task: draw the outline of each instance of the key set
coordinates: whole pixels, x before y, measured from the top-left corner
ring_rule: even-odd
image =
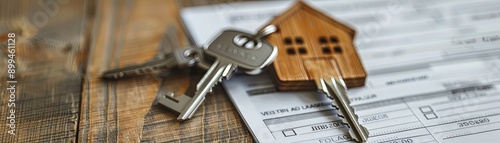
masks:
[[[306,3],[299,1],[285,12],[279,15],[267,24],[272,25],[276,25],[280,31],[267,36],[267,39],[278,47],[279,51],[273,67],[278,87],[281,90],[306,90],[317,89],[332,100],[332,104],[338,111],[338,116],[342,118],[342,122],[349,128],[348,132],[353,140],[360,142],[366,142],[368,137],[368,131],[358,123],[358,118],[350,105],[350,101],[347,95],[346,88],[363,86],[365,81],[366,75],[365,71],[353,45],[355,31],[349,27],[337,21],[307,5]]]
[[[173,53],[165,56],[167,58],[148,62],[141,65],[136,65],[107,71],[103,74],[103,78],[108,79],[117,79],[147,74],[155,71],[191,67],[197,65],[208,70],[196,86],[195,96],[191,97],[184,95],[175,98],[170,94],[166,94],[162,88],[158,93],[157,102],[179,113],[178,120],[185,120],[190,119],[201,104],[205,100],[205,95],[211,92],[213,87],[223,80],[229,79],[235,70],[239,69],[251,74],[258,74],[266,66],[273,62],[277,54],[277,48],[272,44],[260,38],[277,30],[274,25],[270,25],[255,35],[233,30],[225,30],[205,45],[203,49],[195,48],[175,49]],[[209,65],[205,57],[211,57],[215,61]]]
[[[176,98],[162,87],[159,91],[157,97],[157,102],[179,113],[178,120],[190,119],[204,100],[206,94],[210,93],[213,87],[223,80],[230,78],[235,69],[240,69],[249,74],[260,74],[261,69],[275,60],[273,69],[279,90],[304,90],[317,89],[327,95],[332,101],[332,106],[338,110],[338,116],[342,118],[342,122],[348,128],[348,132],[352,139],[361,142],[366,142],[368,137],[368,131],[358,123],[358,118],[350,105],[350,101],[347,95],[347,87],[355,87],[364,85],[366,74],[359,58],[353,45],[354,30],[334,20],[310,7],[303,2],[299,2],[290,9],[273,20],[256,35],[252,35],[238,31],[230,30],[222,32],[205,45],[203,50],[195,48],[179,49],[175,50],[173,54],[169,55],[165,59],[148,62],[142,65],[127,67],[106,72],[102,77],[117,79],[129,76],[146,74],[157,70],[198,66],[208,69],[196,86],[196,91],[193,97],[182,95]],[[212,57],[215,61],[207,65],[205,57]],[[280,31],[276,32],[279,27]]]

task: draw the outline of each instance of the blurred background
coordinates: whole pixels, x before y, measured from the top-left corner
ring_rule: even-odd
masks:
[[[106,142],[173,141],[191,141],[225,139],[240,141],[252,139],[226,96],[219,96],[208,100],[209,108],[215,109],[215,101],[226,101],[217,107],[226,115],[208,114],[215,111],[209,110],[199,115],[209,117],[191,121],[197,124],[176,122],[176,115],[159,106],[151,106],[162,79],[150,76],[134,78],[115,82],[105,82],[100,79],[101,73],[107,69],[120,67],[124,65],[139,64],[152,59],[158,54],[160,42],[169,28],[170,37],[177,38],[179,46],[186,46],[188,42],[179,15],[179,8],[188,7],[234,1],[235,0],[155,0],[149,1],[123,0],[98,1],[94,0],[0,0],[0,70],[0,87],[1,91],[0,102],[1,130],[0,142]],[[5,89],[9,87],[7,66],[8,66],[8,33],[15,33],[15,71],[16,88],[15,107],[8,107],[9,93]],[[5,117],[10,116],[9,109],[15,109],[15,135],[8,134],[10,127],[2,124],[10,122]],[[186,89],[188,76],[184,75],[172,80],[181,81],[168,85],[173,89]],[[211,130],[200,130],[200,125],[214,128]],[[170,46],[159,51],[169,51]],[[228,137],[231,132],[234,136]]]

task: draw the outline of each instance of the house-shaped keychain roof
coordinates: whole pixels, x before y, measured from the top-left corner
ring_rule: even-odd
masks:
[[[321,75],[322,77],[329,76],[334,77],[340,74],[348,87],[364,86],[366,74],[354,47],[353,42],[355,31],[351,28],[314,9],[303,2],[299,1],[286,11],[275,18],[266,25],[272,24],[278,27],[279,31],[267,36],[268,41],[274,44],[278,47],[278,55],[274,63],[274,68],[280,90],[299,90],[312,89],[317,88],[313,80]]]

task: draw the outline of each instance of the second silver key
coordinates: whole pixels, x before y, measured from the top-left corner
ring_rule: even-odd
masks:
[[[165,102],[172,99],[166,98],[159,100],[159,103],[171,108],[175,108],[179,109],[180,106],[184,106],[177,120],[183,120],[190,119],[194,113],[204,100],[206,94],[210,93],[213,87],[219,82],[224,79],[228,79],[237,68],[247,71],[257,71],[270,64],[274,60],[277,55],[277,48],[262,39],[253,39],[255,44],[253,47],[249,48],[238,44],[238,40],[252,37],[252,35],[238,31],[228,30],[223,32],[204,47],[206,55],[214,57],[215,61],[197,85],[197,90],[191,99],[184,95],[175,102]],[[183,105],[178,105],[182,103]]]
[[[243,46],[238,45],[239,38],[251,37],[251,35],[237,31],[224,31],[214,40],[205,46],[205,53],[208,55],[213,56],[216,60],[198,84],[198,88],[193,99],[189,102],[187,107],[182,111],[178,119],[183,120],[191,118],[204,99],[204,96],[211,91],[214,86],[224,78],[228,79],[237,67],[238,68],[249,71],[259,70],[268,65],[274,60],[277,55],[277,48],[269,43],[262,40],[256,41],[256,46],[251,49],[246,48]]]

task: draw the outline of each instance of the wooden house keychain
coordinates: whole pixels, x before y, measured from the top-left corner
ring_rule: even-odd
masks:
[[[357,122],[358,117],[354,113],[354,111],[346,94],[346,88],[363,86],[366,78],[366,74],[354,47],[353,42],[355,31],[349,27],[312,8],[303,2],[299,1],[289,9],[265,25],[276,25],[279,31],[269,35],[268,34],[267,39],[278,47],[278,55],[274,63],[273,69],[279,90],[306,90],[317,89],[326,94],[329,98],[333,99],[332,105],[338,109],[339,116],[343,118],[343,123],[349,127],[349,133],[352,139],[361,142],[366,142],[368,135],[368,131]]]

